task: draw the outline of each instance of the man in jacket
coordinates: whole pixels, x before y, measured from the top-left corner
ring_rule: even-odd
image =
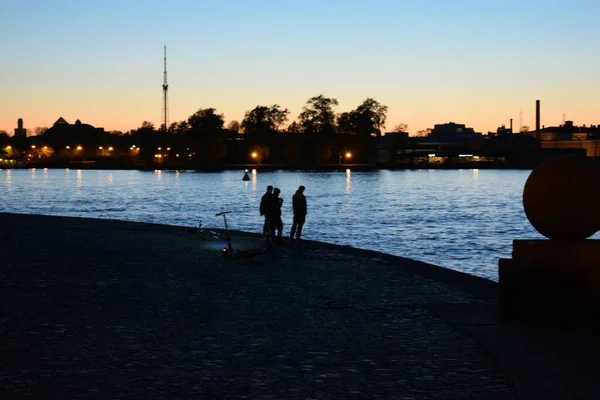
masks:
[[[280,188],[274,188],[273,195],[274,202],[273,203],[273,209],[272,214],[269,218],[271,223],[271,235],[273,242],[277,244],[282,244],[282,237],[283,225],[281,217],[281,210],[283,202],[283,199],[279,197],[280,192]],[[277,231],[277,239],[275,242],[275,231]]]
[[[271,235],[271,229],[272,223],[269,218],[270,214],[272,214],[271,210],[273,209],[273,205],[274,201],[273,196],[273,186],[269,185],[265,194],[261,197],[260,208],[260,215],[265,217],[263,228],[263,234],[267,235]]]
[[[292,198],[293,214],[293,222],[290,235],[292,240],[296,234],[296,239],[301,239],[302,229],[304,224],[307,213],[307,203],[306,198],[304,194],[305,187],[300,185],[298,189]]]

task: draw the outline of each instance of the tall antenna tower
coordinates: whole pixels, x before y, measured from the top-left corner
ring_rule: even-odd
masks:
[[[164,50],[164,68],[163,83],[162,87],[163,89],[163,104],[162,129],[166,131],[169,127],[168,114],[168,94],[167,71],[167,62],[166,47],[165,43]]]
[[[564,112],[563,115],[562,121],[563,125],[565,124],[566,120],[566,115]]]

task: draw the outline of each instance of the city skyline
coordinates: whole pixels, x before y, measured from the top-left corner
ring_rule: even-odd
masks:
[[[170,122],[183,121],[200,108],[215,108],[227,121],[242,120],[244,113],[258,105],[278,104],[290,110],[290,122],[295,120],[308,98],[321,94],[339,100],[336,112],[350,111],[370,96],[388,107],[387,131],[404,122],[411,133],[450,121],[465,124],[484,134],[511,120],[517,131],[522,111],[524,125],[535,128],[535,99],[542,100],[541,124],[546,126],[562,124],[563,116],[579,125],[598,124],[600,56],[594,52],[594,38],[600,35],[595,19],[600,6],[591,1],[557,2],[490,1],[484,4],[471,0],[453,2],[435,1],[414,2],[378,0],[367,4],[350,0],[322,2],[235,1],[205,2],[178,1],[169,3],[129,1],[126,5],[112,0],[93,5],[70,1],[24,3],[10,0],[0,5],[0,22],[11,39],[0,44],[2,54],[8,55],[0,65],[0,71],[5,80],[0,105],[0,129],[12,133],[19,117],[24,119],[26,128],[49,127],[61,116],[72,122],[77,119],[106,129],[125,131],[139,127],[145,119],[160,127],[162,110],[163,44],[168,46],[169,98]]]

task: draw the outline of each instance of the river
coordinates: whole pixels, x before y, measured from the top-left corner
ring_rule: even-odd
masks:
[[[269,184],[282,189],[284,230],[288,234],[292,218],[291,197],[299,185],[305,185],[308,204],[308,214],[303,234],[304,238],[374,250],[423,261],[497,281],[497,259],[511,256],[513,239],[536,239],[543,238],[528,222],[522,207],[523,188],[530,170],[434,170],[307,172],[282,171],[250,173],[251,181],[242,181],[243,171],[204,173],[188,171],[89,170],[67,169],[0,169],[0,211],[6,212],[103,218],[187,226],[223,227],[223,219],[214,215],[223,210],[230,211],[228,222],[231,229],[260,232],[263,224],[258,209],[260,198]]]

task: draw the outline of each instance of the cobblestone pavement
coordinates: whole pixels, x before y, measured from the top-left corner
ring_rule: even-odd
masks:
[[[354,249],[311,242],[296,242],[248,260],[232,260],[221,257],[223,241],[185,228],[102,220],[0,214],[0,398],[69,398],[318,399],[517,399],[516,389],[495,357],[466,329],[461,329],[451,311],[459,307],[486,313],[495,305],[470,293],[403,267],[403,259]],[[259,237],[235,232],[233,245],[245,249],[263,245]],[[469,324],[485,330],[484,323]]]

